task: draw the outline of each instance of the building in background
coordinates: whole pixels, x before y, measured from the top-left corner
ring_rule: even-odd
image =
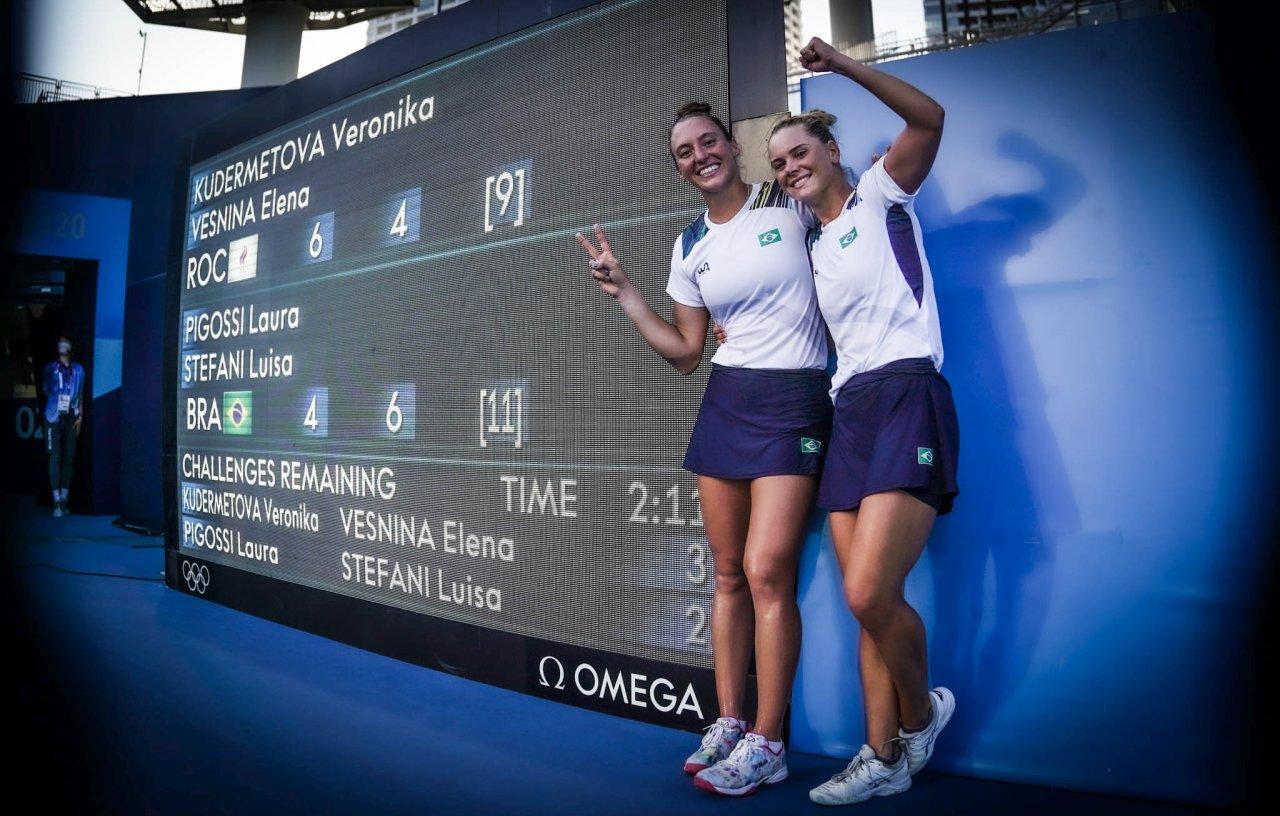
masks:
[[[802,16],[801,4],[800,0],[784,0],[783,8],[784,18],[784,33],[785,51],[787,63],[786,71],[788,75],[802,71],[798,59],[798,52],[804,46],[806,41],[803,37]]]
[[[412,25],[467,2],[469,0],[417,0],[416,8],[395,11],[372,20],[368,23],[367,44],[371,44]]]
[[[1033,36],[1059,30],[1104,24],[1153,15],[1193,10],[1202,7],[1202,0],[913,0],[924,4],[925,34],[921,37],[900,39],[878,38],[870,50],[852,44],[844,47],[845,53],[867,62],[876,62],[1027,36]],[[836,25],[836,3],[832,0],[833,38]]]
[[[833,45],[858,60],[864,61],[873,57],[875,53],[875,26],[872,0],[832,0],[829,5],[831,25],[831,40]]]
[[[997,27],[1042,14],[1049,9],[1063,4],[1057,0],[975,0],[923,0],[927,35],[939,35],[948,32]]]
[[[927,36],[932,37],[960,34],[975,34],[1030,27],[1026,33],[1039,33],[1036,28],[1053,29],[1095,24],[1165,12],[1184,10],[1198,4],[1189,0],[923,0]]]

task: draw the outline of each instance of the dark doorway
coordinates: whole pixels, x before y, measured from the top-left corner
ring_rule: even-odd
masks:
[[[9,465],[1,470],[4,493],[35,495],[42,505],[51,505],[43,421],[44,394],[40,391],[44,365],[55,359],[58,335],[66,333],[73,344],[72,358],[86,370],[82,404],[83,416],[69,498],[71,507],[78,512],[92,512],[93,428],[92,388],[98,261],[9,253],[5,255],[0,293],[0,341],[4,350],[0,366],[0,403],[4,424],[0,432],[0,454]]]

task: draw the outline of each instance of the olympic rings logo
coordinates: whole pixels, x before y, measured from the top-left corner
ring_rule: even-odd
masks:
[[[207,566],[184,560],[182,571],[189,590],[203,596],[210,584],[211,576]]]

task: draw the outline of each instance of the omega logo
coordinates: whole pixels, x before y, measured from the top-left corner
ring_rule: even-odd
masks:
[[[549,655],[543,657],[539,664],[539,681],[541,686],[554,688],[558,690],[564,690],[565,669],[559,658]],[[557,672],[555,684],[549,682],[547,671],[548,662],[553,663]]]
[[[663,713],[692,714],[699,720],[704,719],[703,711],[692,684],[688,684],[677,698],[675,684],[663,677],[650,677],[641,673],[597,668],[589,663],[581,662],[572,671],[572,689],[584,697],[613,700],[637,708],[653,708]],[[539,686],[565,691],[568,673],[564,664],[554,655],[545,655],[538,663]]]

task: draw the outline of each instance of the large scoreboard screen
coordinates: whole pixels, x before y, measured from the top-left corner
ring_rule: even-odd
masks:
[[[675,173],[666,138],[677,107],[701,99],[728,118],[725,11],[720,1],[604,2],[431,64],[194,163],[190,171],[174,320],[169,579],[172,586],[429,665],[570,702],[695,728],[716,715],[709,677],[712,570],[694,477],[679,468],[706,376],[681,377],[646,346],[618,307],[592,281],[574,234],[598,222],[652,305],[669,311],[665,287],[672,242],[702,208],[700,196]]]

